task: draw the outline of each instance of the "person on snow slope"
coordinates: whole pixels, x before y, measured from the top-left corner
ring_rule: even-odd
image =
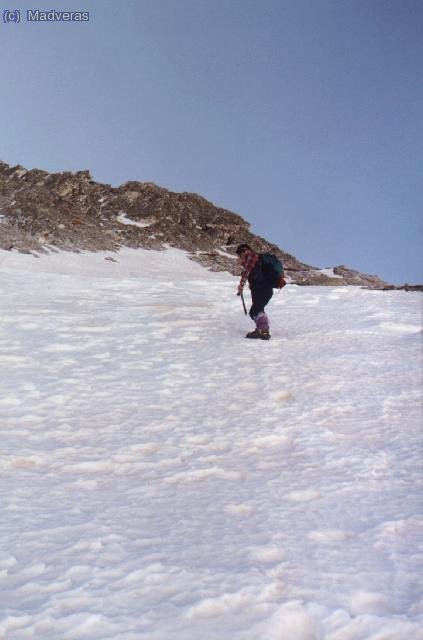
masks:
[[[241,295],[247,280],[251,291],[252,305],[249,311],[249,315],[256,325],[255,330],[246,334],[245,338],[268,340],[270,339],[269,326],[269,319],[265,312],[265,307],[273,296],[273,287],[265,277],[263,273],[262,262],[259,254],[254,251],[249,245],[244,243],[239,245],[236,250],[237,256],[242,268],[241,276],[238,288],[237,295]]]

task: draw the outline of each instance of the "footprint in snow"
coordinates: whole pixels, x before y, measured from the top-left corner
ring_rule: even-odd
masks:
[[[312,489],[307,490],[303,490],[293,491],[287,494],[286,493],[286,498],[291,501],[296,502],[307,502],[317,500],[321,498],[321,495],[319,491]]]

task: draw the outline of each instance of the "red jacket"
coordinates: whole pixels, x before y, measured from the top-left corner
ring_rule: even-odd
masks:
[[[259,255],[251,250],[246,250],[243,256],[241,264],[242,266],[241,278],[238,287],[238,294],[242,293],[244,287],[249,275],[256,265],[259,260]]]

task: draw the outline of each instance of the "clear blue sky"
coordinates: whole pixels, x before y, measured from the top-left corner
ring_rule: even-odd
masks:
[[[323,267],[344,264],[398,283],[423,281],[422,241],[423,237],[423,6],[422,0],[82,0],[19,2],[1,6],[0,43],[1,98],[0,103],[0,160],[51,171],[90,169],[96,180],[116,185],[128,180],[153,181],[174,191],[193,191],[241,215],[252,224],[252,229],[308,263]],[[90,11],[89,23],[27,23],[26,9]],[[21,24],[3,24],[4,8],[21,10]]]

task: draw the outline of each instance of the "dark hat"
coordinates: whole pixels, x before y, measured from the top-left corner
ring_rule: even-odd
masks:
[[[249,244],[243,243],[239,245],[236,250],[236,254],[239,255],[246,250],[248,250],[252,251],[252,249]]]

